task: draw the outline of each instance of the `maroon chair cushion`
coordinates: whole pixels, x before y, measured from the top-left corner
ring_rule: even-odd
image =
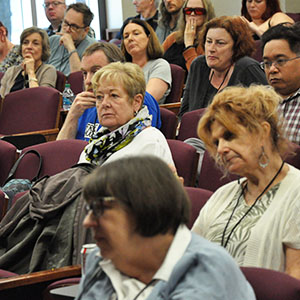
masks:
[[[200,173],[198,180],[198,187],[209,190],[214,192],[215,191],[220,187],[225,184],[231,181],[235,180],[239,178],[239,176],[231,174],[230,174],[225,177],[221,170],[217,167],[215,162],[213,158],[211,157],[207,151],[205,151],[202,162]]]
[[[201,117],[204,113],[205,112],[205,108],[201,108],[193,111],[187,112],[183,115],[181,121],[177,139],[183,141],[189,138],[196,138],[198,137],[197,130],[198,124]]]
[[[76,95],[84,90],[84,85],[83,76],[81,71],[76,71],[78,72],[73,72],[69,74],[68,79],[69,80],[67,80],[70,85],[70,87],[74,94]]]
[[[57,75],[56,88],[58,91],[63,92],[65,87],[66,77],[62,72],[57,70]]]
[[[72,278],[68,278],[56,281],[55,281],[49,285],[47,287],[43,292],[43,300],[57,300],[62,299],[61,297],[57,295],[51,294],[51,290],[53,290],[59,288],[65,287],[77,284],[79,284],[81,277],[76,277]]]
[[[31,149],[37,150],[41,155],[43,160],[41,172],[40,176],[48,175],[50,176],[58,173],[74,165],[78,162],[79,157],[84,148],[87,143],[86,141],[78,140],[72,139],[74,140],[63,140],[53,141],[32,146],[23,149],[21,153],[25,152]],[[19,165],[15,175],[16,178],[32,178],[38,167],[39,162],[37,156],[31,154],[27,154],[24,158]]]
[[[251,57],[259,62],[262,62],[263,58],[263,55],[261,45],[261,40],[255,40],[255,50],[253,54],[252,53]]]
[[[188,228],[190,228],[191,229],[194,223],[198,216],[200,211],[210,197],[213,193],[212,191],[207,190],[199,188],[191,187],[185,187],[185,189],[190,199],[191,209],[190,222],[189,220]]]
[[[293,300],[300,299],[300,281],[284,273],[272,270],[260,268],[250,267],[240,267],[245,276],[248,281],[253,288],[256,295],[257,300]]]
[[[5,141],[0,140],[0,186],[3,186],[4,182],[7,178],[8,174],[12,167],[16,159],[16,154],[17,148],[12,144]]]
[[[8,94],[3,102],[2,111],[0,115],[0,134],[5,135],[20,133],[43,130],[52,129],[57,127],[57,120],[60,102],[60,97],[59,92],[55,89],[47,87],[37,87],[35,88],[25,89],[13,92]]]
[[[295,167],[298,169],[300,169],[300,146],[296,144],[293,144],[293,153],[286,157],[285,160],[286,162]]]
[[[292,18],[295,22],[299,22],[300,20],[300,13],[286,13],[288,16]]]
[[[176,114],[169,110],[165,108],[160,107],[161,122],[161,126],[160,130],[164,135],[166,139],[174,139],[176,134],[176,130],[178,122],[178,120]]]
[[[171,69],[172,81],[171,89],[170,93],[166,98],[165,103],[172,103],[179,102],[181,98],[185,79],[185,74],[186,74],[185,70],[181,67],[177,65],[173,64],[170,64]]]
[[[194,147],[185,143],[181,141],[169,139],[167,141],[172,154],[173,160],[179,176],[183,177],[185,186],[195,186],[196,175],[199,158],[199,155]]]

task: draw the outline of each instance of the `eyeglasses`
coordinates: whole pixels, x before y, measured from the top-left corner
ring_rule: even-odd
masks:
[[[204,8],[197,7],[195,8],[187,7],[183,9],[183,13],[186,15],[191,15],[192,13],[193,11],[195,15],[206,15],[206,9]]]
[[[53,7],[57,7],[58,5],[65,4],[64,2],[55,1],[50,3],[48,2],[49,3],[45,3],[44,2],[43,7],[48,9],[50,6],[51,4]]]
[[[99,217],[103,215],[104,211],[104,202],[112,202],[116,201],[116,198],[111,196],[103,196],[105,197],[100,197],[95,200],[93,200],[90,204],[86,204],[85,208],[87,213],[92,212],[92,213],[95,217]]]
[[[290,61],[300,58],[300,55],[290,59],[286,59],[280,58],[272,62],[273,61],[265,61],[260,63],[261,68],[265,70],[268,69],[270,69],[273,64],[276,68],[278,67],[282,67],[289,61]]]
[[[248,3],[256,2],[254,3],[259,4],[263,2],[263,0],[247,0]]]
[[[71,31],[77,31],[77,30],[86,28],[86,26],[82,26],[82,27],[75,24],[72,24],[68,23],[65,19],[62,24],[62,27],[70,27]]]

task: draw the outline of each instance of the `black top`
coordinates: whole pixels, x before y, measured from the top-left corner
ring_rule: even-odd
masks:
[[[15,80],[15,82],[10,91],[11,92],[12,92],[23,89],[25,86],[25,88],[29,88],[29,85],[28,76],[26,73],[25,78],[22,74],[22,70],[18,75]]]
[[[186,112],[207,107],[216,93],[217,93],[217,89],[213,86],[211,84],[209,80],[210,69],[206,63],[205,55],[201,55],[192,62],[189,72],[184,93],[179,116],[182,116]],[[227,86],[235,86],[240,85],[245,86],[249,86],[253,83],[265,85],[269,85],[264,72],[257,61],[247,56],[245,56],[235,62],[234,69]]]

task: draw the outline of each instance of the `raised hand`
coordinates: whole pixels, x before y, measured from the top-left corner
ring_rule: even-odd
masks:
[[[188,47],[194,45],[194,43],[196,35],[197,30],[196,26],[196,22],[195,20],[191,18],[192,19],[187,20],[185,28],[184,37],[184,41],[185,47]]]

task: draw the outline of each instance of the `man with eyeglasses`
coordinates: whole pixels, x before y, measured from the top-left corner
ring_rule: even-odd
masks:
[[[275,90],[278,94],[282,96],[283,100],[280,104],[280,108],[283,114],[286,124],[286,134],[290,141],[300,144],[300,24],[296,24],[292,26],[285,24],[281,24],[271,28],[263,34],[262,38],[263,60],[261,64],[265,71],[268,82]]]
[[[158,22],[158,25],[156,29],[156,33],[159,39],[160,43],[164,43],[163,42],[169,34],[177,30],[177,22],[179,18],[180,12],[181,9],[185,1],[183,0],[162,0],[159,7],[160,15]]]
[[[49,27],[46,30],[49,36],[53,36],[56,32],[60,32],[61,30],[61,26],[64,16],[66,8],[66,6],[65,1],[61,1],[45,0],[43,5],[45,9],[46,16],[50,23],[51,23]]]
[[[67,77],[72,72],[79,71],[81,66],[80,61],[83,53],[87,47],[95,42],[95,40],[89,37],[88,34],[91,22],[93,18],[93,14],[87,5],[80,3],[76,3],[68,6],[62,25],[62,30],[49,38],[50,43],[51,55],[47,63],[55,66],[57,70],[63,72]]]

